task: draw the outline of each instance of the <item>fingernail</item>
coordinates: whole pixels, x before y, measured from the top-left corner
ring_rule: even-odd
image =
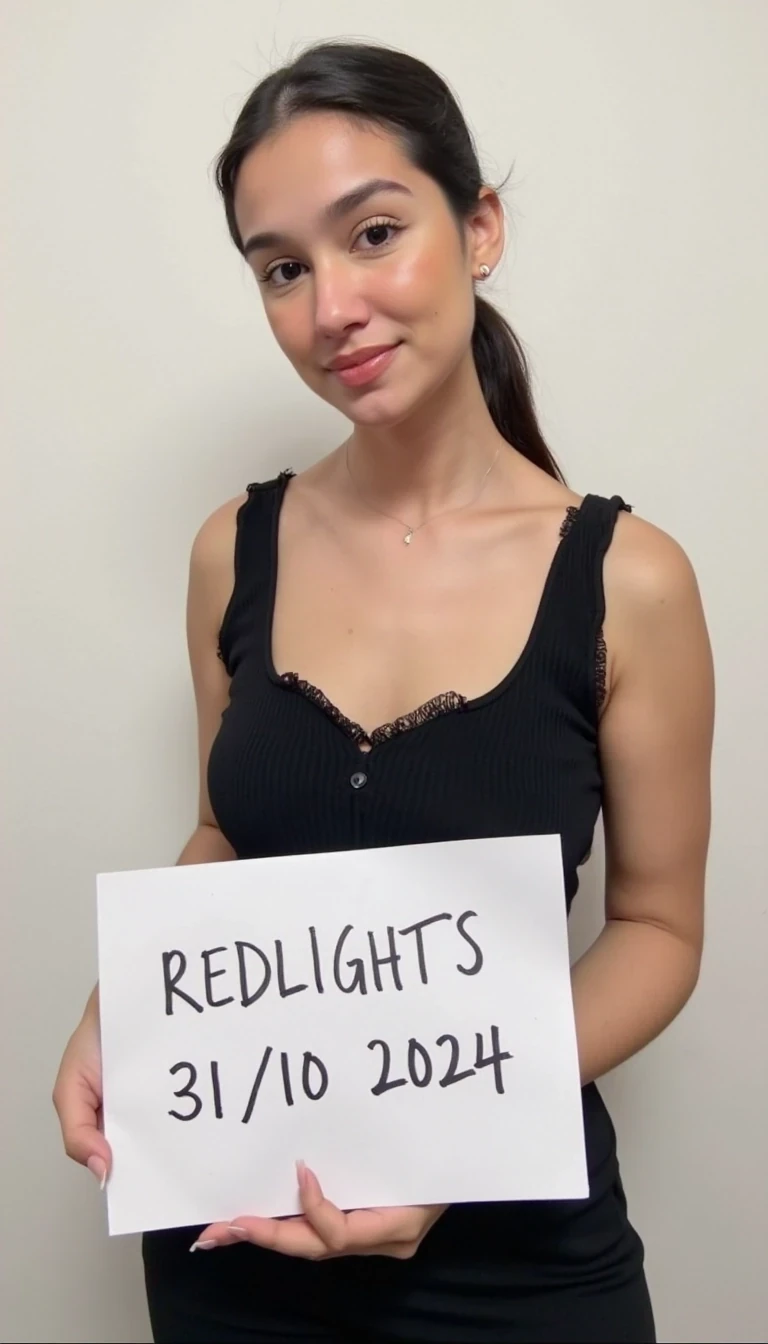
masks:
[[[217,1243],[214,1239],[202,1239],[197,1241],[189,1248],[191,1253],[200,1250],[208,1250],[216,1247]]]
[[[238,1225],[229,1224],[228,1227],[228,1231],[241,1238],[248,1238],[249,1234],[246,1229]]]
[[[100,1186],[100,1190],[103,1191],[105,1187],[107,1179],[107,1168],[105,1162],[100,1158],[95,1155],[88,1159],[87,1166],[88,1170],[99,1180]]]
[[[305,1182],[307,1169],[305,1162],[301,1159],[297,1159],[295,1165],[299,1187],[302,1188]]]

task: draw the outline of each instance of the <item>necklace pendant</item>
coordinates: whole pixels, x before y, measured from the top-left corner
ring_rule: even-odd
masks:
[[[413,529],[409,529],[405,535],[403,539],[404,543],[408,545],[411,543],[414,534]]]

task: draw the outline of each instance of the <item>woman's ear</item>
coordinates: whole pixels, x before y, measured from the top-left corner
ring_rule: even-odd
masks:
[[[472,272],[476,274],[483,263],[493,271],[499,262],[503,253],[505,238],[505,219],[503,206],[497,193],[492,187],[483,187],[480,191],[477,204],[466,220],[468,246],[467,253]]]

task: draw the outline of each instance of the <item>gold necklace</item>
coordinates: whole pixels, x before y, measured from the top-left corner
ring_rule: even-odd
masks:
[[[466,504],[450,508],[429,516],[421,524],[414,526],[399,518],[386,512],[370,502],[363,494],[353,476],[349,461],[349,447],[348,442],[345,449],[345,459],[348,474],[353,486],[363,503],[369,508],[392,521],[398,522],[400,526],[406,529],[403,542],[409,546],[415,534],[430,522],[441,516],[468,508],[477,501],[498,458],[500,451],[499,446],[490,465],[486,470],[475,494]]]

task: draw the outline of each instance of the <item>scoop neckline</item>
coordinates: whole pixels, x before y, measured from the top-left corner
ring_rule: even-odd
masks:
[[[591,495],[585,494],[578,505],[566,505],[557,545],[548,568],[530,631],[518,657],[498,683],[478,696],[469,698],[454,690],[443,691],[396,719],[376,726],[370,733],[336,706],[322,690],[293,670],[278,673],[273,660],[272,645],[279,559],[279,526],[285,494],[295,473],[285,469],[276,480],[277,491],[272,510],[270,541],[271,570],[265,622],[264,656],[265,670],[269,681],[281,689],[297,691],[324,713],[343,734],[359,755],[369,759],[372,753],[429,723],[438,717],[482,709],[503,694],[518,677],[535,649],[568,541]],[[459,702],[424,719],[418,719],[433,703],[453,697]],[[361,747],[362,740],[369,744],[366,750]],[[401,728],[409,720],[417,720]]]

